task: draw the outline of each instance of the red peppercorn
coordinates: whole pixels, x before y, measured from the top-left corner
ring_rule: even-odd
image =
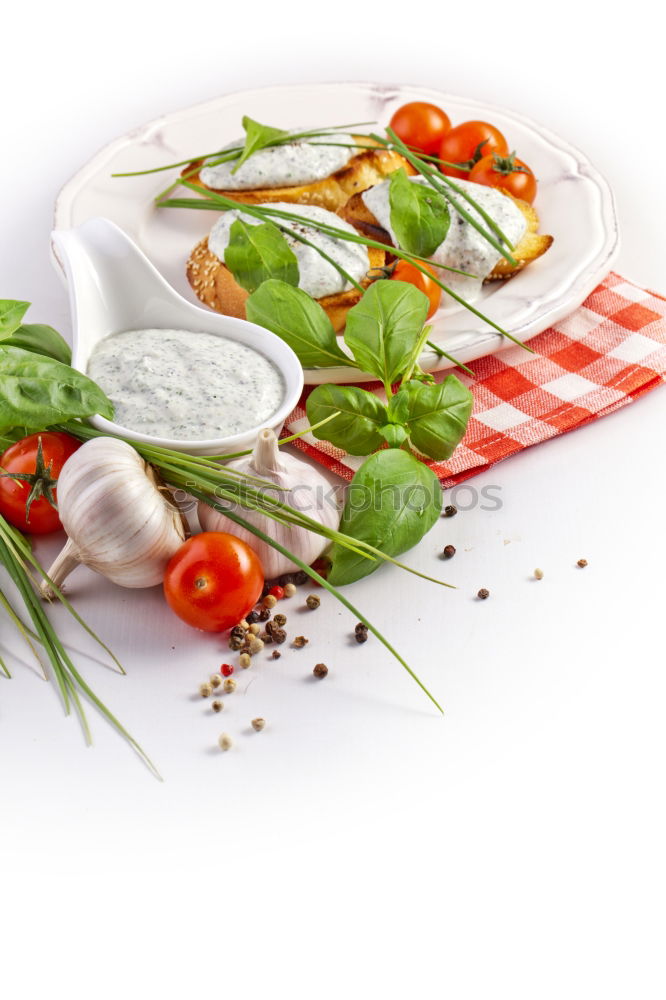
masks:
[[[234,672],[234,666],[230,664],[224,663],[221,667],[221,674],[225,677],[231,676]]]
[[[284,588],[279,585],[275,585],[269,589],[269,594],[273,596],[278,600],[282,600],[284,597]]]

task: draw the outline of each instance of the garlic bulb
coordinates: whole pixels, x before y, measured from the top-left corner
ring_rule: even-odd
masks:
[[[274,484],[276,489],[267,490],[267,496],[285,503],[328,528],[338,528],[340,512],[329,483],[323,475],[307,463],[279,450],[277,438],[272,429],[264,429],[259,433],[252,456],[228,463],[227,467],[235,469],[250,477],[259,478]],[[311,564],[329,544],[328,539],[303,527],[281,524],[263,513],[232,506],[230,509],[274,539],[307,564]],[[252,547],[260,558],[266,579],[273,579],[284,573],[298,568],[291,560],[244,528],[204,503],[200,503],[198,510],[200,523],[204,530],[226,531],[240,538]]]
[[[167,562],[187,536],[182,517],[163,490],[159,489],[154,471],[128,443],[114,438],[101,437],[85,442],[66,462],[59,476],[57,487],[59,517],[68,536],[67,543],[47,573],[58,587],[78,563],[82,563],[119,585],[130,588],[145,588],[161,583]],[[41,589],[44,596],[52,596],[48,583],[44,580]]]

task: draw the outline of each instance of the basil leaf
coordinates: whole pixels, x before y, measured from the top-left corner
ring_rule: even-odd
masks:
[[[355,366],[339,347],[331,321],[321,306],[302,290],[277,279],[271,279],[264,282],[246,301],[246,316],[248,320],[264,327],[283,339],[296,353],[304,368],[315,368],[337,366]]]
[[[20,325],[23,317],[29,307],[30,303],[18,300],[0,299],[0,341],[4,340],[15,332]]]
[[[391,174],[389,187],[390,222],[399,246],[407,252],[421,256],[430,257],[446,238],[450,224],[450,211],[445,197],[436,191],[431,185],[410,181],[403,167]]]
[[[471,393],[455,375],[448,375],[440,385],[427,385],[417,382],[407,382],[389,402],[389,414],[392,420],[406,426],[410,440],[415,449],[432,459],[439,460],[448,459],[464,435],[472,410],[473,398]]]
[[[441,512],[443,494],[438,479],[428,467],[406,451],[395,449],[381,451],[367,459],[357,471],[350,484],[340,526],[340,530],[352,538],[364,541],[393,557],[414,546],[436,522]],[[373,572],[382,563],[358,555],[336,542],[328,553],[333,563],[327,580],[335,586],[351,583]]]
[[[2,346],[13,346],[40,355],[52,358],[67,365],[71,362],[71,349],[62,336],[51,326],[39,324],[23,324],[8,338],[2,342]]]
[[[230,241],[225,251],[224,262],[238,283],[248,292],[253,292],[265,281],[271,278],[279,279],[296,286],[299,280],[299,272],[297,259],[279,229],[270,221],[254,225],[239,219],[232,223],[230,230]]]
[[[19,348],[0,345],[0,430],[18,425],[38,429],[74,417],[82,417],[98,414],[108,418],[113,418],[113,406],[100,388],[85,375],[53,359],[41,357]]]
[[[241,155],[230,173],[234,174],[240,167],[252,154],[269,145],[276,139],[287,136],[289,132],[269,126],[263,125],[245,115],[241,121],[246,134],[245,144]]]
[[[390,447],[400,447],[408,436],[408,432],[405,427],[397,423],[386,423],[380,430],[381,435]]]
[[[379,429],[386,423],[388,416],[386,408],[374,394],[356,387],[344,387],[331,384],[324,384],[316,387],[308,397],[306,404],[306,411],[310,424],[315,424],[338,411],[338,415],[329,420],[325,425],[312,432],[316,438],[330,441],[334,445],[354,455],[367,455],[383,445],[383,438]]]
[[[387,386],[394,382],[410,367],[412,354],[424,324],[429,306],[428,300],[424,293],[414,286],[405,282],[382,279],[374,282],[368,287],[359,302],[348,311],[344,339],[362,370],[376,376]]]

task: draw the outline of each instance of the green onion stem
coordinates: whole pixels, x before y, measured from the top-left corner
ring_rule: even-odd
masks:
[[[48,580],[57,596],[83,627],[108,651],[108,649],[77,615],[31,552],[29,544],[20,533],[0,517],[0,564],[4,566],[16,588],[34,627],[34,634],[26,625],[17,623],[18,616],[14,610],[9,611],[7,598],[0,602],[25,638],[32,637],[41,644],[50,664],[62,698],[65,713],[69,714],[73,705],[81,723],[87,743],[91,741],[89,725],[79,695],[80,691],[125,739],[158,778],[160,774],[136,741],[95,694],[80,674],[58,637],[33,586],[30,567],[34,568],[44,579]],[[41,658],[36,654],[39,663]]]
[[[0,590],[0,603],[29,647],[35,658],[42,668],[45,678],[47,677],[45,669],[38,651],[34,644],[33,639],[38,642],[40,641],[38,636],[25,624],[15,611],[4,592]],[[10,675],[4,663],[6,676]]]
[[[180,178],[179,183],[200,196],[195,199],[170,199],[159,203],[159,207],[174,207],[197,208],[215,211],[226,210],[236,210],[265,221],[266,217],[279,218],[294,222],[319,231],[334,238],[380,249],[411,262],[419,261],[439,270],[445,270],[460,276],[472,278],[477,276],[458,269],[437,263],[428,258],[407,252],[388,244],[321,222],[290,212],[274,208],[271,204],[259,206],[242,204],[210,190],[207,198],[201,198],[201,188]]]
[[[211,159],[215,157],[220,157],[219,163],[239,157],[243,151],[244,146],[236,146],[190,157],[186,159],[157,167],[136,171],[117,172],[110,175],[115,178],[142,176],[165,171],[187,165],[191,163],[197,163]],[[319,136],[327,137],[332,133],[345,131],[349,129],[377,123],[373,121],[353,123],[314,130],[308,130],[297,133],[288,133],[267,143],[266,147],[290,143],[301,138],[315,138]]]
[[[402,250],[365,237],[357,236],[329,225],[266,206],[243,206],[242,211],[262,219],[269,217],[284,218],[304,224],[339,239],[381,248],[407,261],[436,283],[443,290],[462,306],[489,325],[499,333],[531,353],[532,350],[442,282],[432,271],[432,267],[441,268],[460,274],[464,273]],[[181,207],[208,208],[214,210],[220,207],[238,209],[238,203],[223,196],[214,194],[207,205],[203,199],[170,199],[160,204],[164,207]],[[198,193],[200,189],[188,182],[180,181],[184,186]],[[424,263],[430,266],[425,268]]]
[[[378,629],[353,605],[333,586],[322,576],[295,555],[289,552],[279,543],[235,513],[231,513],[223,508],[213,505],[223,514],[273,547],[292,561],[315,581],[327,590],[371,631],[385,647],[399,662],[437,708],[443,714],[442,707],[406,662]],[[198,495],[196,491],[192,491],[194,496],[207,502],[206,496]]]
[[[451,355],[446,352],[433,342],[428,339],[425,344],[440,357],[443,357],[452,362],[456,366],[460,368],[473,377],[475,377],[475,373],[471,369]]]
[[[278,225],[280,231],[291,236],[299,242],[313,249],[325,260],[351,285],[362,294],[364,290],[362,285],[355,279],[336,261],[320,247],[319,247],[300,233],[285,226]]]
[[[415,575],[441,586],[452,587],[452,585],[422,573],[402,563],[366,542],[354,539],[342,532],[325,526],[287,504],[236,479],[227,479],[227,467],[212,468],[207,464],[200,464],[200,457],[138,442],[130,441],[132,445],[144,458],[158,469],[167,483],[192,493],[193,489],[199,489],[202,493],[213,494],[232,503],[238,503],[276,518],[309,530],[369,558],[391,563]],[[113,436],[76,422],[68,422],[57,427],[84,440],[100,436]]]
[[[389,127],[388,132],[401,155],[427,180],[431,187],[448,200],[459,214],[499,253],[509,262],[515,266],[516,261],[492,235],[480,225],[478,221],[452,197],[448,188],[453,189],[464,198],[508,246],[513,248],[511,243],[499,227],[478,203],[449,178],[432,168],[410,152],[407,146],[399,140],[393,131]]]
[[[119,673],[124,674],[126,673],[122,665],[112,651],[87,624],[81,617],[62,591],[53,582],[33,554],[30,545],[21,533],[16,531],[8,535],[6,522],[0,519],[0,537],[4,538],[6,544],[12,547],[17,559],[21,560],[25,566],[25,559],[39,575],[43,579],[48,583],[50,588],[60,602],[77,622],[97,643],[107,654],[115,664]]]

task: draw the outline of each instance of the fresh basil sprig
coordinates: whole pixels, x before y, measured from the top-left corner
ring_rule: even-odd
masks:
[[[242,125],[246,135],[244,146],[241,154],[231,171],[233,175],[252,154],[273,144],[278,140],[282,139],[288,135],[287,131],[264,125],[252,119],[248,116],[243,116]]]
[[[236,280],[246,291],[253,292],[265,281],[272,278],[279,279],[291,285],[298,285],[299,277],[298,261],[293,251],[276,225],[269,221],[257,224],[250,224],[239,218],[231,224],[229,243],[225,250],[224,259],[225,264]]]
[[[306,401],[306,411],[310,425],[314,425],[329,417],[325,425],[312,432],[320,439],[324,439],[353,455],[368,455],[383,446],[385,439],[382,430],[389,418],[386,406],[372,393],[357,387],[323,384],[316,387]]]
[[[30,352],[48,357],[67,365],[71,363],[71,349],[65,340],[53,327],[42,324],[22,324],[11,336],[2,342],[0,346],[13,346]]]
[[[246,316],[248,320],[264,327],[283,339],[296,353],[304,368],[316,368],[336,366],[358,366],[340,348],[331,321],[321,306],[304,291],[277,279],[271,279],[264,282],[246,301]]]
[[[473,396],[455,375],[447,375],[441,384],[426,385],[414,380],[405,383],[389,401],[388,410],[389,418],[403,428],[412,446],[420,453],[439,461],[449,459],[464,434],[472,411]]]
[[[15,347],[52,358],[68,365],[72,357],[70,347],[57,331],[50,326],[41,324],[23,324],[22,320],[30,304],[26,301],[2,299],[0,303],[0,346]]]
[[[30,303],[19,300],[0,299],[0,341],[4,340],[13,334],[16,329],[20,326],[24,315],[29,307]]]
[[[358,303],[347,312],[344,339],[360,368],[379,379],[389,392],[391,384],[410,368],[418,341],[424,325],[429,305],[427,297],[418,288],[406,282],[381,279],[370,285]]]
[[[408,252],[429,258],[445,240],[450,226],[450,214],[446,198],[428,185],[414,183],[410,181],[404,168],[400,168],[391,175],[389,186],[390,219],[392,228],[400,247]]]
[[[414,546],[436,522],[442,507],[442,492],[440,484],[433,471],[405,450],[391,449],[376,453],[367,459],[357,471],[349,486],[339,530],[356,539],[365,541],[395,557]],[[328,554],[333,562],[328,579],[335,586],[351,583],[370,574],[378,565],[335,543]]]
[[[113,415],[113,405],[99,387],[85,375],[60,362],[25,350],[0,343],[0,430],[18,426],[37,429],[74,417],[83,417],[98,414],[111,419]]]

